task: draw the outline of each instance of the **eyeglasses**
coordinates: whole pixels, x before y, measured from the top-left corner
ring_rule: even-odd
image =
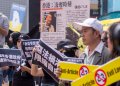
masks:
[[[108,34],[108,31],[106,35],[104,38],[104,39],[101,40],[106,41],[109,39],[107,38],[111,38],[111,36],[112,35]]]

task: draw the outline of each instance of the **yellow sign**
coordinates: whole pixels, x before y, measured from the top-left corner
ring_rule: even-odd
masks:
[[[90,73],[85,76],[81,78],[79,78],[70,84],[72,84],[72,86],[107,86],[119,80],[120,80],[120,57],[117,58],[107,63],[106,64],[99,67],[93,71],[91,72],[93,73]]]
[[[77,44],[79,50],[82,52],[84,52],[84,51],[86,47],[87,46],[83,44],[82,38],[79,38],[78,42],[78,46]]]
[[[9,23],[9,26],[10,24],[9,29],[13,31],[17,31],[20,32],[22,27],[22,24],[20,22],[19,25],[15,28],[13,28],[13,25],[11,20]]]
[[[103,30],[107,30],[112,23],[116,22],[120,22],[120,18],[118,18],[116,19],[105,20],[101,21],[101,22],[103,26]]]
[[[67,62],[61,61],[59,63],[60,68],[62,69],[62,73],[60,77],[59,76],[60,79],[72,81],[77,79],[78,78],[83,76],[89,73],[90,72],[91,72],[95,69],[99,67],[94,65],[89,65],[79,64]]]

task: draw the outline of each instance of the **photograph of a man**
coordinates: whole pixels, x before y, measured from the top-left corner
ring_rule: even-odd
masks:
[[[49,14],[44,13],[44,23],[42,23],[42,32],[55,32],[55,25],[52,24],[56,24],[56,18],[54,16],[55,11],[54,13],[47,13]]]

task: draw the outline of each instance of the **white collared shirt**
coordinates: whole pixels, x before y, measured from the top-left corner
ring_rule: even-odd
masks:
[[[101,53],[104,45],[105,44],[101,41],[98,45],[89,56],[89,49],[88,45],[83,53],[85,53],[86,57],[85,56],[84,63],[86,64],[88,64],[92,65],[93,63],[93,61],[95,57],[95,52]]]

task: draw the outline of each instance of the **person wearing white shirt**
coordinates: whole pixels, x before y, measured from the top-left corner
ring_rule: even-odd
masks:
[[[85,51],[81,54],[80,58],[84,58],[84,62],[85,64],[94,65],[101,65],[109,61],[110,53],[107,47],[106,48],[101,40],[101,36],[103,32],[103,24],[102,26],[101,22],[94,18],[90,18],[86,19],[83,23],[73,22],[79,25],[80,26],[82,26],[82,35],[81,33],[83,44],[88,46],[86,47]],[[56,70],[56,75],[58,78],[61,74],[61,69],[58,67]]]

